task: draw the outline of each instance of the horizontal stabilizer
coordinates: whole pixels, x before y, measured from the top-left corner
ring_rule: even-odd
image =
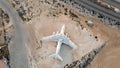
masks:
[[[62,57],[58,54],[52,54],[54,55],[50,55],[49,57],[55,59],[59,59],[57,60],[63,61]]]

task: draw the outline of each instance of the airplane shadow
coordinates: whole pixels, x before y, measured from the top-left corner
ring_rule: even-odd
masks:
[[[65,65],[68,64],[72,63],[72,56],[73,58],[72,53],[72,49],[69,45],[63,44],[62,43],[61,49],[59,55],[60,53],[60,55],[63,59],[63,60],[60,65],[60,68],[64,68]]]

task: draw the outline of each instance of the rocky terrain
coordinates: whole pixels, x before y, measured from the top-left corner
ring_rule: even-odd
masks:
[[[104,43],[103,45],[99,47],[87,54],[88,55],[83,56],[81,60],[77,60],[73,62],[71,64],[67,64],[63,67],[66,68],[85,68],[89,65],[90,65],[92,61],[95,57],[101,50],[105,45]]]
[[[13,36],[13,30],[14,32],[13,28],[14,30],[12,23],[10,23],[10,20],[8,15],[1,7],[0,10],[0,60],[4,60],[4,58],[8,59],[6,60],[9,61],[9,52],[8,45],[11,40],[12,36]],[[8,64],[10,63],[8,62],[7,62]]]

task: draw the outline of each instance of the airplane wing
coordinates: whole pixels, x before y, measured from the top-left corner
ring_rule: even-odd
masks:
[[[59,41],[60,36],[56,35],[50,35],[52,36],[43,37],[42,40],[51,41]],[[70,39],[64,38],[64,41],[61,41],[61,42],[66,44],[75,49],[77,48],[77,44],[76,46]]]
[[[62,42],[73,48],[74,49],[78,48],[77,47],[77,45],[75,45],[71,40],[67,40]]]
[[[50,36],[44,37],[40,40],[52,41],[58,41],[56,39],[56,35],[52,35]]]

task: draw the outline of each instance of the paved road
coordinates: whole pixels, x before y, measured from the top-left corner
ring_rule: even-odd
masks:
[[[120,0],[114,0],[116,1],[120,3]]]
[[[104,8],[94,3],[89,0],[75,0],[76,3],[77,1],[77,3],[82,5],[89,9],[93,10],[104,15],[116,20],[120,22],[120,14],[118,13],[114,13],[116,12],[112,11],[109,9]]]
[[[120,0],[119,1],[111,0],[101,0],[107,3],[120,9]]]
[[[23,22],[16,11],[15,10],[6,0],[0,0],[0,7],[1,7],[6,10],[6,11],[10,17],[10,22],[11,20],[14,24],[15,28],[15,37],[13,43],[14,41],[14,45],[10,45],[10,58],[11,62],[10,60],[11,64],[11,68],[31,68],[29,67],[28,56],[25,44],[26,42],[26,38],[27,38],[25,34],[25,29],[23,25],[21,23]]]

